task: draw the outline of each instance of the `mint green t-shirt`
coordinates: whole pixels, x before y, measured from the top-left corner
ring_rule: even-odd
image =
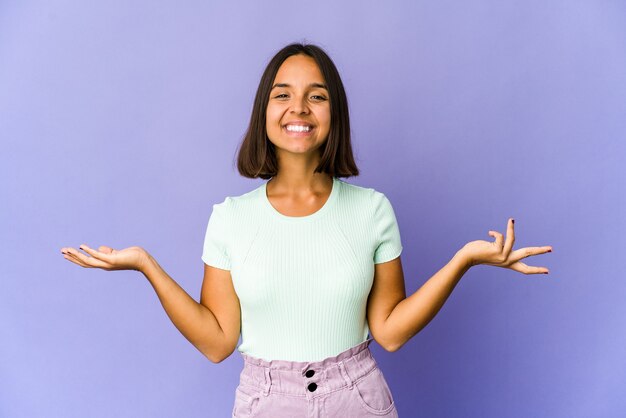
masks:
[[[241,342],[237,349],[242,353],[267,360],[318,361],[338,354],[366,340],[369,332],[366,316],[367,299],[373,283],[374,264],[386,262],[398,257],[402,250],[399,228],[391,203],[384,194],[373,189],[354,185],[334,177],[332,190],[323,207],[309,216],[295,217],[283,215],[272,206],[266,194],[266,182],[257,188],[240,196],[226,197],[222,203],[214,204],[206,230],[202,259],[208,265],[229,271],[241,305]]]

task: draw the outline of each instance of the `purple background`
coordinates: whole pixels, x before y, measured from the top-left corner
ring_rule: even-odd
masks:
[[[363,175],[345,181],[383,191],[393,203],[401,230],[407,295],[413,293],[467,242],[478,239],[492,240],[487,230],[505,231],[507,217],[516,218],[516,247],[552,245],[555,252],[527,259],[528,264],[549,267],[551,274],[530,276],[491,266],[477,266],[467,273],[434,321],[395,354],[371,344],[403,417],[617,417],[626,414],[626,287],[623,263],[625,246],[626,6],[619,1],[319,2],[234,2],[218,5],[203,1],[0,1],[0,212],[0,417],[230,417],[242,361],[237,351],[221,364],[210,363],[173,326],[148,282],[137,272],[84,269],[62,259],[62,246],[144,246],[192,297],[199,299],[203,265],[200,259],[205,229],[213,204],[256,188],[263,180],[244,179],[235,171],[235,150],[246,128],[259,76],[272,55],[288,42],[306,40],[323,46],[338,65],[349,96],[355,155]]]

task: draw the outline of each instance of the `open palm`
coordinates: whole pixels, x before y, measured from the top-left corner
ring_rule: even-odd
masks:
[[[514,219],[509,219],[506,239],[498,231],[489,231],[489,235],[495,237],[495,241],[491,242],[482,240],[478,240],[467,243],[462,249],[463,254],[468,258],[470,265],[487,264],[511,269],[526,274],[530,274],[549,273],[548,269],[544,267],[529,266],[520,260],[530,256],[551,252],[552,246],[532,247],[527,247],[516,250],[512,250],[515,239],[514,228]]]
[[[71,247],[65,247],[61,249],[65,259],[86,268],[100,268],[106,270],[136,270],[140,271],[145,264],[147,257],[147,253],[143,248],[136,246],[129,247],[121,250],[116,250],[107,246],[100,246],[97,251],[84,244],[78,247],[89,255],[86,255]]]

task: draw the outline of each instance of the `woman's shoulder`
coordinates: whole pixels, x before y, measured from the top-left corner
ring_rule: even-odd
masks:
[[[259,195],[260,189],[264,186],[262,184],[251,190],[238,195],[229,195],[225,196],[221,202],[215,203],[215,206],[218,206],[224,210],[228,210],[243,209],[253,206],[257,203]]]
[[[350,183],[342,179],[340,180],[345,191],[345,195],[355,200],[359,200],[362,199],[371,202],[377,202],[385,198],[385,194],[382,192],[372,187],[364,186],[359,185]]]

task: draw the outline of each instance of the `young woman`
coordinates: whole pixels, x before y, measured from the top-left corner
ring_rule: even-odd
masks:
[[[373,189],[352,185],[338,178],[359,175],[352,153],[347,101],[341,79],[332,61],[324,51],[315,45],[290,44],[277,53],[265,69],[255,99],[250,125],[239,150],[238,169],[244,177],[270,179],[256,189],[214,205],[207,227],[203,249],[204,273],[200,304],[187,294],[141,246],[117,250],[102,245],[97,251],[83,244],[79,247],[88,255],[68,247],[61,250],[65,258],[83,267],[111,270],[132,269],[142,272],[153,287],[172,322],[189,341],[212,362],[219,363],[238,349],[244,362],[233,410],[234,417],[397,417],[395,403],[385,379],[368,347],[373,338],[389,352],[396,351],[432,320],[465,272],[473,265],[484,264],[513,269],[525,274],[548,273],[547,268],[527,266],[521,259],[551,251],[551,246],[514,249],[514,220],[509,218],[506,237],[497,231],[488,231],[495,241],[471,241],[458,251],[449,262],[412,295],[406,298],[400,254],[402,247],[394,210],[384,194]]]

